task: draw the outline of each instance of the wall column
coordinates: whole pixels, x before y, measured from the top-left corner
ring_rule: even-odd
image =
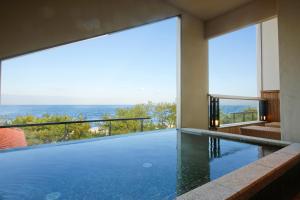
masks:
[[[184,128],[195,128],[208,129],[208,96],[207,98],[208,90],[208,41],[204,37],[204,30],[202,21],[190,15],[184,14],[181,18],[181,66],[180,85],[181,93],[180,97],[181,127]]]
[[[0,59],[0,106],[2,103],[2,62]]]
[[[295,142],[300,142],[300,128],[299,124],[300,118],[300,58],[299,54],[300,50],[300,20],[299,22],[300,16],[300,0],[278,0],[278,19],[279,41],[280,85],[281,111],[281,115],[282,139],[285,140]]]

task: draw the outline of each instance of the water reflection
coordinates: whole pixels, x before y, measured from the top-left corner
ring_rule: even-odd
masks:
[[[221,155],[220,139],[218,138],[209,137],[209,158],[210,160],[215,158],[219,158]]]
[[[274,152],[277,148],[266,146],[261,146],[253,144],[249,144],[201,135],[196,135],[177,132],[177,195],[180,195],[193,189],[210,181],[220,177],[228,173],[246,165],[270,153]]]
[[[177,143],[178,141],[177,148],[177,152],[178,154],[177,159],[178,163],[177,168],[177,194],[179,195],[184,193],[198,186],[210,181],[209,156],[209,138],[190,134],[180,133],[179,131],[178,136]]]
[[[39,147],[25,150],[0,152],[0,171],[5,172],[0,174],[0,199],[6,200],[49,199],[53,198],[78,200],[83,199],[102,199],[106,200],[123,199],[173,199],[186,192],[256,160],[273,151],[265,147],[220,139],[206,136],[183,133],[171,129],[163,131],[121,137],[113,137],[105,139],[97,139],[89,141]]]

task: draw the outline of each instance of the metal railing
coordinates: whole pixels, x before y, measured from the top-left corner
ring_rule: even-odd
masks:
[[[248,111],[244,112],[239,112],[229,113],[227,114],[232,116],[233,117],[229,118],[233,120],[228,123],[235,123],[251,121],[257,121],[258,119],[258,111]],[[221,117],[221,124],[223,119]],[[248,119],[247,117],[248,115]],[[227,122],[226,124],[228,124]]]
[[[55,122],[34,123],[22,124],[16,124],[0,125],[0,128],[21,128],[39,126],[48,126],[61,125],[65,125],[64,128],[64,134],[65,132],[64,138],[65,138],[68,131],[67,125],[70,124],[90,123],[101,122],[108,122],[108,135],[111,135],[112,131],[112,122],[123,121],[140,121],[140,131],[143,132],[144,130],[144,120],[148,120],[152,118],[149,117],[142,117],[138,118],[124,118],[106,119],[88,120],[69,121]]]
[[[254,100],[258,101],[260,100],[264,100],[263,98],[259,97],[254,97],[240,96],[224,95],[214,94],[210,94],[207,96],[210,96],[216,98],[222,99],[237,100]]]
[[[261,112],[264,110],[261,102],[265,102],[266,100],[262,98],[258,97],[235,96],[225,95],[213,94],[209,94],[208,96],[209,100],[209,125],[211,129],[214,129],[218,127],[223,124],[237,123],[241,122],[254,121],[261,120],[261,116],[265,116],[265,112]],[[234,100],[243,101],[254,101],[258,102],[259,108],[257,111],[248,111],[246,110],[241,112],[229,113],[225,113],[225,117],[220,115],[221,110],[220,105],[220,100],[231,100],[236,101]]]

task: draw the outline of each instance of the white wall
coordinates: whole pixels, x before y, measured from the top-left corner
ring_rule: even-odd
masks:
[[[262,48],[258,52],[258,59],[260,63],[258,65],[261,69],[258,68],[258,73],[260,74],[260,78],[259,83],[261,90],[280,90],[279,67],[279,58],[278,35],[278,21],[276,17],[272,19],[264,22],[260,24],[258,34],[259,32],[258,39],[258,44]]]

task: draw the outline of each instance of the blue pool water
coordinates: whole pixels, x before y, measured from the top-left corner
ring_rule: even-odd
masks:
[[[0,200],[41,199],[49,200],[60,199],[74,200],[81,199],[140,199],[173,199],[177,196],[256,160],[263,156],[267,152],[271,152],[276,150],[270,147],[243,143],[221,139],[219,139],[219,145],[212,145],[208,136],[182,133],[174,129],[123,136],[115,136],[98,139],[41,146],[20,150],[0,151]]]

